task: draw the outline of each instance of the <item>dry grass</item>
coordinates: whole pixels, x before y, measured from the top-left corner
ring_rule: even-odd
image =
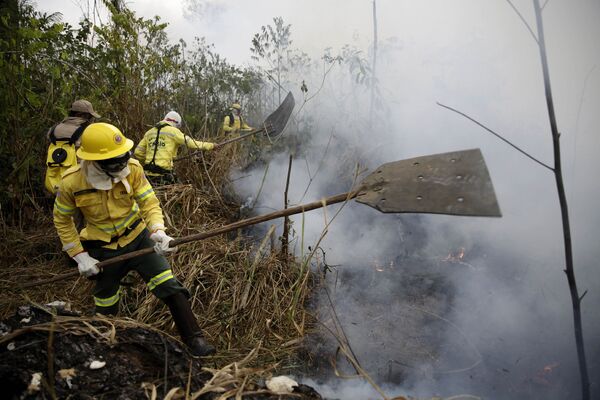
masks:
[[[311,281],[308,270],[294,263],[283,263],[265,240],[262,246],[239,234],[234,233],[228,237],[220,236],[182,246],[169,258],[173,271],[186,288],[190,290],[192,307],[209,341],[215,344],[220,352],[214,358],[217,366],[224,366],[242,358],[256,348],[261,347],[252,360],[260,365],[279,363],[281,367],[292,366],[294,351],[301,342],[306,330],[308,317],[304,307]],[[91,313],[93,306],[91,295],[92,283],[83,278],[63,281],[19,291],[20,284],[54,276],[68,271],[66,256],[61,252],[60,244],[52,223],[50,210],[45,213],[36,216],[37,222],[30,230],[22,231],[5,225],[6,239],[0,246],[3,273],[0,279],[0,291],[5,295],[0,298],[0,319],[12,315],[18,306],[30,302],[43,304],[56,300],[66,301],[75,309]],[[239,149],[232,145],[223,151],[209,154],[193,162],[185,162],[177,168],[182,180],[192,183],[169,185],[156,190],[161,201],[169,234],[174,237],[181,237],[224,225],[236,219],[238,207],[231,199],[225,199],[221,190],[227,179],[226,173]],[[166,306],[147,292],[142,280],[135,274],[135,285],[124,290],[121,302],[121,315],[173,334],[174,327]]]

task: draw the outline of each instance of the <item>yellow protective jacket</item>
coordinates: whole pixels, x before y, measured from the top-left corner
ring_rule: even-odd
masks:
[[[169,171],[173,170],[173,160],[177,155],[178,147],[185,146],[191,149],[210,150],[214,147],[214,143],[197,141],[190,137],[184,134],[177,128],[170,125],[166,121],[161,121],[157,126],[149,130],[145,133],[143,138],[135,149],[134,156],[144,165],[150,165],[154,157],[154,164],[163,169]],[[155,146],[158,129],[158,126],[162,126],[158,138],[158,147],[155,155]],[[156,176],[161,174],[148,171],[145,172],[149,175]]]
[[[226,133],[233,133],[239,131],[249,131],[253,129],[253,128],[246,124],[246,122],[239,116],[232,114],[225,116],[223,121],[222,130]],[[233,123],[231,122],[231,118],[233,118]]]
[[[55,226],[65,251],[72,257],[83,251],[81,240],[98,240],[106,242],[105,248],[115,249],[119,246],[125,246],[136,238],[147,225],[150,230],[164,229],[164,222],[161,207],[152,187],[145,177],[143,169],[137,160],[130,159],[128,164],[130,172],[126,179],[131,189],[129,193],[122,182],[115,183],[110,190],[99,190],[91,187],[79,165],[71,168],[64,173],[55,201],[53,213]],[[72,218],[77,208],[81,211],[86,222],[85,228],[78,234]],[[139,223],[133,230],[124,235],[126,229],[141,218],[143,223]]]

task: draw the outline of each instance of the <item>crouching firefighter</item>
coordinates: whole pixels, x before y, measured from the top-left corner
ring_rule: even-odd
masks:
[[[72,105],[68,115],[63,121],[48,130],[48,138],[50,141],[47,154],[47,168],[45,178],[45,187],[50,193],[55,194],[58,189],[62,174],[71,167],[77,164],[76,151],[79,145],[79,139],[84,129],[92,122],[94,118],[100,118],[100,115],[95,112],[91,103],[86,100],[76,100]]]
[[[215,143],[197,141],[190,137],[185,135],[180,129],[182,121],[181,116],[176,111],[171,111],[166,114],[163,120],[145,133],[143,138],[135,149],[134,155],[139,161],[143,163],[146,174],[151,183],[156,186],[175,183],[176,179],[173,170],[173,160],[177,155],[178,147],[185,146],[190,149],[209,150],[213,150]]]
[[[181,337],[193,356],[203,356],[215,353],[215,348],[204,340],[188,300],[189,293],[174,276],[164,254],[175,249],[169,247],[169,242],[173,239],[166,234],[160,204],[138,161],[130,158],[130,151],[134,143],[125,137],[116,126],[104,123],[93,123],[84,130],[77,155],[81,160],[80,164],[66,171],[61,182],[54,206],[54,222],[64,249],[77,263],[80,274],[88,278],[94,277],[96,282],[93,294],[96,312],[103,314],[117,314],[119,306],[119,282],[130,270],[135,270],[146,282],[148,290],[167,304]],[[96,264],[100,261],[152,246],[155,252],[115,264],[100,270]],[[78,208],[86,219],[86,226],[78,234],[71,217]]]

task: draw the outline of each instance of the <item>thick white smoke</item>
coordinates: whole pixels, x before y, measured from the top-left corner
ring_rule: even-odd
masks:
[[[419,396],[467,393],[501,399],[575,397],[579,394],[570,298],[565,277],[560,214],[553,175],[471,122],[436,105],[438,101],[468,113],[546,164],[552,165],[552,151],[539,57],[535,43],[508,6],[504,11],[514,19],[510,25],[480,25],[487,6],[473,6],[472,20],[459,19],[457,9],[442,16],[439,2],[440,9],[414,16],[423,25],[431,27],[431,19],[440,23],[431,31],[417,24],[409,35],[380,43],[377,74],[384,104],[377,108],[376,120],[369,125],[369,91],[352,84],[340,68],[331,73],[319,95],[309,102],[297,118],[314,117],[311,140],[303,154],[295,158],[291,178],[291,203],[311,201],[347,190],[353,174],[353,159],[372,169],[381,163],[409,157],[477,147],[484,153],[503,213],[502,219],[437,216],[394,218],[356,204],[349,204],[335,220],[322,244],[329,265],[340,265],[337,287],[330,283],[340,318],[359,361],[381,380],[403,378],[403,389]],[[547,36],[558,121],[561,129],[566,182],[569,190],[577,276],[581,292],[589,290],[583,305],[590,375],[598,371],[600,320],[594,309],[599,301],[600,282],[595,263],[600,256],[597,245],[599,187],[586,172],[597,170],[598,137],[593,134],[599,122],[594,110],[599,104],[600,77],[592,72],[582,101],[584,79],[593,64],[584,69],[583,59],[599,60],[597,48],[590,58],[590,48],[575,35],[571,43],[560,32],[578,32],[571,24],[558,24],[556,10],[546,11]],[[258,202],[259,212],[282,208],[288,154],[273,158]],[[305,245],[314,244],[323,232],[325,217],[331,218],[337,209],[336,205],[325,212],[315,211],[293,219],[297,236],[303,233]],[[264,174],[263,167],[239,182],[238,191],[253,197]],[[392,262],[397,272],[386,279],[373,277],[373,265]],[[412,288],[444,293],[448,297],[428,297],[403,298]],[[482,27],[475,35],[463,36],[454,18]],[[465,262],[459,263],[439,262],[450,252],[465,247]],[[319,76],[300,76],[295,81],[307,80],[310,90],[319,86]],[[564,45],[572,57],[567,63],[555,54]],[[415,357],[415,352],[433,350],[429,356]],[[395,6],[381,2],[380,13]],[[530,11],[524,15],[533,23]],[[295,134],[293,125],[287,134]],[[402,368],[403,376],[394,376]]]

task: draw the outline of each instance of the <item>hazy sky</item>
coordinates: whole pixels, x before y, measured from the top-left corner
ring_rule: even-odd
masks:
[[[371,38],[372,32],[371,0],[256,0],[252,1],[230,0],[194,0],[130,0],[126,5],[141,15],[147,17],[157,15],[170,24],[169,32],[172,39],[184,38],[188,43],[196,36],[203,36],[216,45],[217,50],[234,62],[241,63],[248,61],[251,35],[259,31],[261,26],[271,23],[274,16],[282,16],[287,23],[292,23],[295,43],[299,48],[320,50],[328,46],[338,46],[358,40],[364,44]],[[493,39],[489,45],[500,45],[499,52],[508,46],[517,51],[523,42],[529,40],[528,34],[505,0],[379,0],[377,4],[380,39],[396,36],[405,41],[422,41],[422,45],[433,44],[442,32],[447,42],[487,36]],[[593,0],[551,0],[546,7],[545,16],[548,27],[560,27],[560,31],[556,30],[556,35],[548,35],[549,48],[561,49],[562,57],[569,58],[582,52],[588,53],[594,63],[599,61],[599,47],[594,39],[598,37],[599,28],[595,22],[600,14],[600,2]],[[38,0],[39,8],[46,11],[61,12],[67,21],[77,21],[91,0]],[[532,25],[534,22],[531,0],[514,0],[515,4]],[[205,15],[191,14],[186,10],[189,3],[199,3]]]

